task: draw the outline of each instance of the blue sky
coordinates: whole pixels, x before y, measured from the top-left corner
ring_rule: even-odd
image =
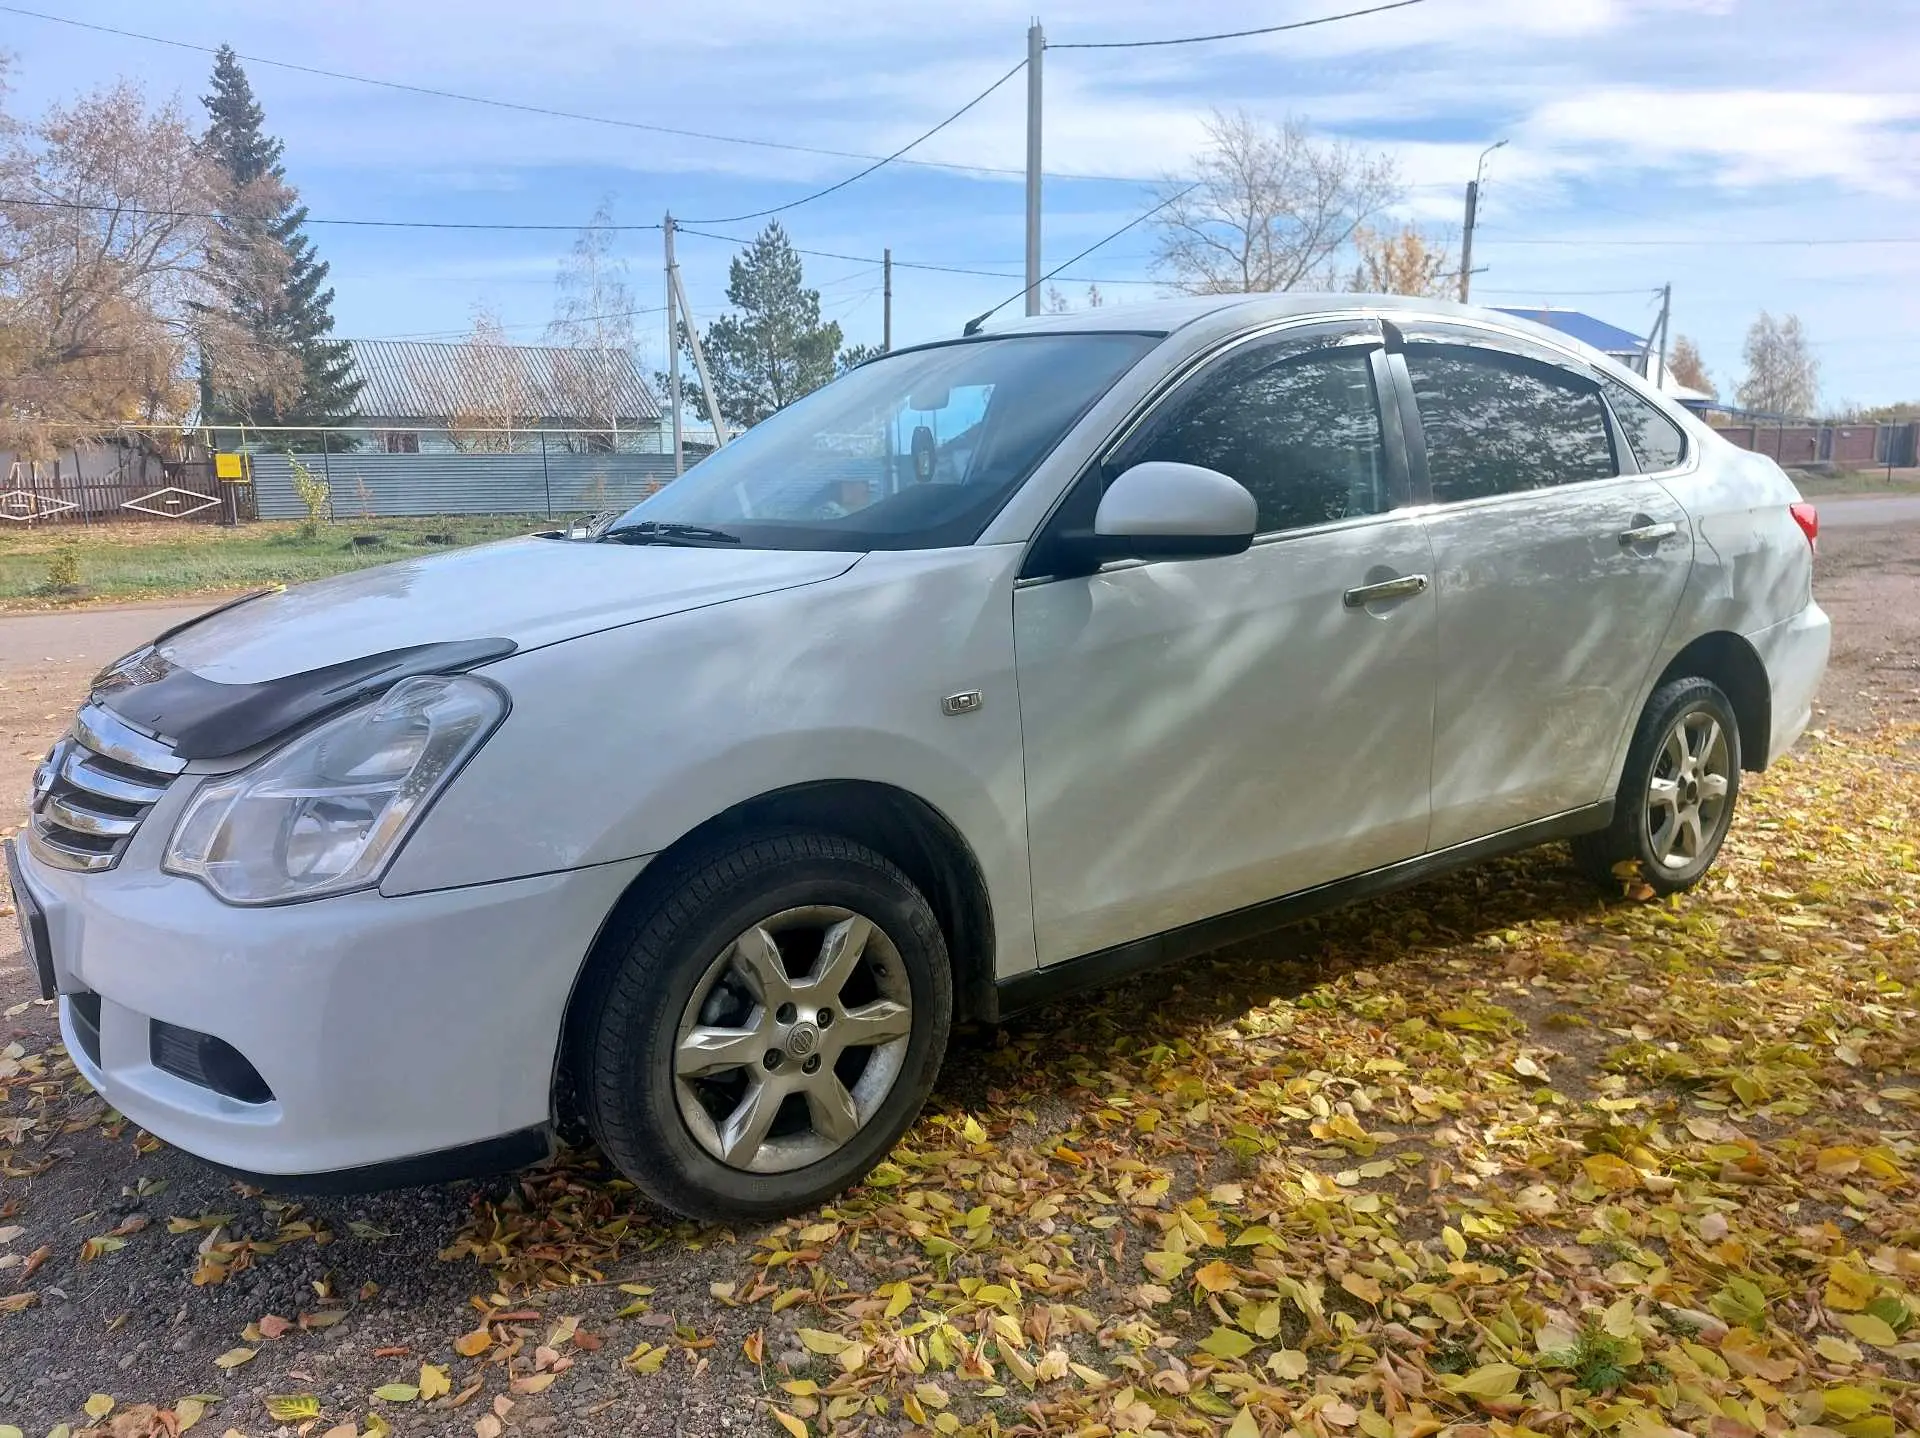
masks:
[[[1113,179],[1049,179],[1044,234],[1049,268],[1153,203],[1144,180],[1185,171],[1209,105],[1304,117],[1318,130],[1391,153],[1408,188],[1405,217],[1454,228],[1476,155],[1497,138],[1475,247],[1476,301],[1573,306],[1644,333],[1661,283],[1674,284],[1674,330],[1696,336],[1724,394],[1738,376],[1743,330],[1760,308],[1800,314],[1818,348],[1826,403],[1920,398],[1920,6],[1850,0],[1429,0],[1400,11],[1273,37],[1158,50],[1054,51],[1047,57],[1047,170]],[[711,0],[699,6],[520,0],[340,0],[324,6],[41,0],[47,12],[312,65],[642,122],[865,154],[892,150],[981,90],[1023,54],[1029,6],[981,0],[962,6]],[[727,217],[786,201],[862,168],[860,161],[519,114],[252,65],[247,69],[314,216],[580,224],[604,195],[625,223]],[[904,269],[895,272],[895,342],[941,336],[1019,287],[1024,197],[1018,177],[899,165],[780,217],[801,247],[1007,272],[1014,281]],[[553,310],[553,275],[569,234],[313,229],[332,270],[341,335],[452,337],[481,300],[530,342]],[[155,97],[200,95],[211,61],[191,52],[0,13],[0,46],[16,55],[16,114],[73,96],[74,77],[136,77]],[[1350,0],[1055,0],[1041,15],[1051,41],[1126,39],[1285,22],[1354,7]],[[1016,79],[914,156],[1017,170],[1024,158],[1024,81]],[[808,277],[851,340],[878,340],[881,314],[878,267],[862,260],[808,259]],[[1125,235],[1069,272],[1100,281],[1110,303],[1153,295],[1150,230]],[[686,236],[679,251],[693,306],[704,321],[722,305],[729,244]],[[658,234],[621,236],[639,305],[661,304]],[[660,315],[641,315],[639,335],[651,362],[661,351]],[[761,222],[702,227],[745,236]],[[1904,238],[1905,244],[1801,243]]]

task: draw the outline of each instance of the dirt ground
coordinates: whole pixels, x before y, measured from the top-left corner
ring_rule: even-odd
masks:
[[[1816,597],[1834,620],[1834,648],[1821,699],[1821,722],[1860,729],[1878,720],[1911,721],[1920,717],[1920,522],[1884,526],[1830,527],[1822,532],[1815,582]],[[1823,508],[1838,508],[1839,501],[1827,501]]]
[[[1245,1047],[1275,1026],[1301,1025],[1297,1042],[1313,1048],[1329,1007],[1347,1003],[1359,1017],[1347,1038],[1373,1055],[1391,1031],[1398,1058],[1368,1057],[1369,1082],[1389,1072],[1375,1065],[1424,1062],[1380,1016],[1384,986],[1362,966],[1341,999],[1321,987],[1332,969],[1288,970],[1288,961],[1333,945],[1427,948],[1436,1015],[1417,1047],[1432,1051],[1443,1028],[1474,1029],[1488,996],[1473,985],[1500,979],[1498,955],[1505,954],[1511,980],[1529,930],[1576,936],[1625,962],[1633,943],[1609,926],[1642,922],[1637,909],[1609,919],[1548,860],[1523,859],[1419,891],[1409,900],[1357,910],[1334,926],[1263,944],[1254,978],[1232,956],[1186,977],[1143,980],[1092,1013],[1043,1015],[1001,1035],[966,1037],[960,1064],[951,1062],[927,1117],[898,1157],[929,1188],[941,1181],[979,1187],[964,1218],[938,1195],[906,1193],[907,1215],[858,1202],[787,1225],[735,1234],[697,1230],[649,1212],[587,1159],[533,1177],[297,1204],[274,1202],[139,1134],[85,1092],[61,1057],[51,1013],[34,998],[13,950],[11,926],[0,903],[0,1257],[0,1433],[11,1422],[36,1435],[61,1421],[79,1426],[89,1394],[115,1398],[122,1416],[137,1402],[164,1405],[177,1426],[195,1395],[218,1397],[197,1431],[263,1434],[283,1429],[269,1401],[274,1395],[312,1395],[314,1431],[475,1434],[485,1438],[507,1432],[707,1435],[728,1432],[777,1433],[768,1404],[782,1405],[787,1432],[895,1432],[921,1422],[945,1432],[1074,1432],[1074,1424],[1041,1415],[1035,1398],[1012,1383],[1021,1365],[1007,1357],[998,1378],[976,1351],[971,1370],[964,1351],[951,1373],[905,1374],[899,1385],[877,1386],[848,1355],[849,1334],[894,1306],[884,1279],[907,1285],[906,1293],[963,1314],[984,1290],[946,1287],[944,1274],[981,1273],[1058,1300],[1021,1319],[1039,1351],[1061,1352],[1079,1374],[1147,1361],[1136,1391],[1085,1381],[1099,1395],[1109,1428],[1174,1422],[1165,1405],[1205,1388],[1211,1359],[1192,1369],[1193,1339],[1229,1315],[1211,1288],[1194,1290],[1192,1314],[1168,1313],[1169,1292],[1149,1284],[1121,1292],[1111,1284],[1139,1283],[1140,1249],[1154,1243],[1174,1250],[1181,1226],[1211,1233],[1217,1206],[1230,1209],[1263,1183],[1259,1164],[1188,1150],[1156,1151],[1179,1196],[1195,1194],[1178,1219],[1148,1212],[1161,1198],[1136,1195],[1130,1219],[1118,1229],[1096,1219],[1091,1230],[1048,1217],[1033,1195],[1052,1203],[1058,1174],[1084,1175],[1085,1153],[1101,1149],[1101,1134],[1157,1091],[1176,1095],[1184,1112],[1166,1123],[1193,1125],[1202,1109],[1281,1083],[1273,1066],[1233,1074],[1227,1088],[1211,1087],[1208,1065],[1230,1063],[1218,1040]],[[1815,724],[1820,730],[1889,733],[1888,725],[1920,723],[1920,523],[1890,528],[1834,528],[1822,539],[1816,590],[1835,620],[1836,646]],[[67,615],[70,629],[8,644],[8,620],[0,617],[0,833],[15,832],[30,768],[61,729],[92,673],[128,643],[129,627],[169,622],[158,613]],[[1624,1105],[1625,1077],[1597,1074],[1598,1056],[1614,1035],[1639,1035],[1638,1020],[1616,1009],[1583,1014],[1580,1005],[1615,978],[1589,974],[1563,993],[1551,966],[1507,983],[1502,1019],[1486,1019],[1520,1048],[1447,1060],[1460,1065],[1468,1115],[1481,1100],[1474,1086],[1492,1072],[1503,1104],[1530,1066],[1565,1059],[1571,1075],[1560,1083],[1580,1103],[1583,1083],[1595,1082],[1594,1103]],[[1464,1210],[1444,1204],[1405,1216],[1395,1243],[1438,1245],[1441,1217],[1472,1235],[1473,1253],[1489,1282],[1521,1260],[1494,1252],[1502,1230],[1470,1194]],[[1126,1068],[1124,1032],[1168,1022],[1168,1047],[1148,1064],[1180,1060],[1198,1066],[1186,1077],[1112,1098],[1096,1097]],[[1413,1117],[1399,1125],[1428,1147],[1402,1154],[1401,1166],[1445,1188],[1452,1152],[1476,1126],[1456,1105],[1425,1131]],[[1322,1438],[1347,1438],[1368,1390],[1334,1375],[1306,1408]],[[964,1267],[979,1216],[994,1208],[987,1225],[1014,1223],[1006,1195],[1024,1193],[1018,1228],[1028,1246],[990,1266]],[[1279,1110],[1313,1123],[1314,1142],[1323,1140],[1321,1118],[1355,1110],[1301,1097],[1336,1061],[1327,1047],[1284,1084],[1303,1107]],[[1149,1317],[1167,1329],[1149,1343],[1126,1325],[1089,1330],[1079,1323],[1084,1304],[1137,1308],[1135,1328]],[[1327,1271],[1347,1295],[1379,1294],[1379,1279],[1394,1280],[1390,1266],[1353,1267],[1343,1248]],[[1491,1196],[1509,1181],[1489,1149],[1460,1164],[1464,1182]],[[1545,1099],[1476,1130],[1488,1134],[1559,1122]],[[1627,1259],[1656,1263],[1625,1238],[1602,1245],[1608,1283],[1624,1285]],[[1109,1191],[1089,1201],[1111,1203],[1133,1191],[1139,1164],[1130,1159],[1096,1175]],[[1911,741],[1903,749],[1883,741],[1876,774],[1898,773],[1909,792],[1916,766]],[[1285,1399],[1229,1383],[1212,1391],[1256,1395],[1268,1417],[1234,1433],[1280,1432],[1271,1415],[1285,1410]],[[1751,1213],[1737,1208],[1741,1189],[1716,1201],[1738,1224],[1770,1221],[1757,1199]],[[1616,998],[1620,1005],[1653,1005],[1658,969]],[[1664,1141],[1652,1121],[1623,1151],[1633,1158]],[[1669,947],[1690,943],[1678,920],[1648,951],[1671,959]],[[1742,883],[1753,889],[1763,861],[1742,854]],[[440,1380],[422,1372],[451,1373],[453,1394],[428,1402]],[[1610,1188],[1615,1171],[1596,1167],[1590,1152],[1583,1171]],[[1445,1345],[1429,1353],[1435,1375],[1456,1359]],[[1386,1326],[1393,1343],[1422,1342],[1396,1321]],[[1795,829],[1794,810],[1782,807],[1766,827]],[[1225,1416],[1194,1398],[1188,1421]],[[1470,1335],[1456,1342],[1463,1363],[1478,1362]],[[1271,1373],[1291,1373],[1291,1347],[1270,1363]],[[1464,1256],[1468,1245],[1448,1226],[1447,1251]],[[856,1268],[835,1246],[863,1242]],[[1194,974],[1226,974],[1214,994]],[[1701,1231],[1725,1233],[1726,1219],[1707,1217]],[[32,1294],[25,1306],[9,1311],[8,1294]],[[1752,1433],[1722,1417],[1714,1431]],[[1513,1177],[1511,1191],[1527,1195],[1531,1178]],[[1712,1132],[1723,1141],[1732,1127],[1714,1117]],[[307,1410],[283,1406],[288,1422],[298,1424]],[[1820,1149],[1822,1174],[1839,1139]],[[847,1383],[866,1383],[851,1407]],[[860,1361],[880,1365],[886,1355],[862,1352]],[[983,1312],[977,1329],[984,1345],[990,1326]],[[1254,1282],[1243,1268],[1227,1284]],[[1178,1348],[1190,1360],[1155,1358]],[[1696,1312],[1711,1340],[1712,1316]],[[964,1403],[958,1392],[971,1377],[974,1387]],[[1292,1341],[1313,1348],[1313,1332]],[[1691,1173],[1713,1171],[1704,1158]],[[1172,1239],[1154,1231],[1172,1224]]]

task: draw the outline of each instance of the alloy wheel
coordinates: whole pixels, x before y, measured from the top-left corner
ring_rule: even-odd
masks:
[[[912,994],[905,965],[894,942],[871,919],[839,906],[807,906],[774,913],[741,933],[713,959],[694,988],[678,1026],[671,1067],[678,1110],[691,1135],[710,1155],[732,1168],[761,1173],[785,1172],[820,1161],[853,1139],[880,1108],[904,1067],[912,1025]]]
[[[1649,850],[1658,865],[1668,870],[1686,870],[1709,852],[1726,820],[1732,775],[1731,752],[1725,732],[1714,714],[1703,708],[1686,711],[1674,723],[1660,746],[1649,780],[1646,815]]]

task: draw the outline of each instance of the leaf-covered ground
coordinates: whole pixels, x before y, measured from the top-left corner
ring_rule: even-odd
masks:
[[[1348,911],[961,1045],[930,1111],[868,1186],[804,1218],[758,1231],[700,1230],[663,1221],[587,1155],[500,1184],[298,1206],[227,1184],[115,1120],[80,1085],[59,1048],[12,1043],[0,1069],[0,1425],[97,1433],[780,1433],[1367,1435],[1799,1434],[1878,1438],[1920,1429],[1920,1025],[1920,729],[1894,727],[1871,738],[1815,737],[1755,785],[1711,883],[1675,902],[1596,899],[1551,848]]]

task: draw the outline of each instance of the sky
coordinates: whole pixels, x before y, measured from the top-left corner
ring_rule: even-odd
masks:
[[[1209,108],[1242,109],[1391,156],[1406,190],[1396,217],[1458,234],[1464,184],[1491,143],[1474,251],[1476,302],[1582,309],[1638,334],[1651,328],[1662,284],[1673,285],[1673,332],[1694,337],[1724,395],[1739,380],[1744,331],[1760,310],[1799,314],[1817,350],[1824,406],[1920,399],[1920,6],[1877,0],[1425,0],[1403,9],[1284,34],[1158,49],[1049,50],[1045,63],[1043,256],[1050,269],[1155,204],[1154,182],[1189,173]],[[297,7],[189,0],[162,7],[109,0],[26,0],[29,9],[200,46],[616,120],[619,125],[528,114],[249,63],[245,66],[312,217],[555,225],[549,232],[310,228],[331,273],[340,336],[457,338],[477,303],[496,310],[515,339],[535,343],[553,311],[555,271],[578,227],[604,199],[618,224],[652,225],[670,210],[685,227],[744,238],[767,221],[742,218],[846,178],[957,110],[1025,55],[1028,5],[839,4],[839,0],[709,0],[699,5],[503,0],[347,0]],[[797,246],[852,258],[805,257],[807,279],[850,342],[880,339],[880,250],[894,251],[894,343],[943,337],[1022,286],[1026,79],[1018,75],[910,157],[779,217]],[[12,112],[24,117],[123,75],[197,110],[210,55],[0,11],[0,47],[15,56]],[[1049,43],[1150,39],[1297,21],[1359,7],[1369,0],[1052,0],[1041,17]],[[1076,302],[1092,280],[1111,304],[1157,296],[1151,225],[1141,225],[1071,267],[1057,285]],[[682,232],[677,249],[692,308],[704,324],[722,308],[732,242]],[[661,235],[639,230],[618,237],[639,307],[662,306]],[[664,315],[636,318],[647,363],[663,353]],[[637,128],[642,125],[774,143],[740,144]],[[993,271],[962,276],[910,264]]]

